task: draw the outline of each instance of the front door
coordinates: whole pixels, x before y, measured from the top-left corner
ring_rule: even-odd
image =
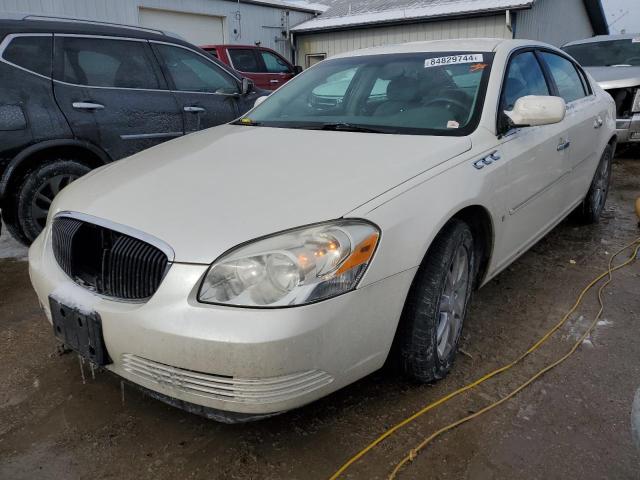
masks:
[[[147,41],[99,37],[55,35],[54,93],[57,103],[65,115],[76,137],[99,146],[114,160],[128,156],[167,140],[183,135],[183,119],[175,99],[167,87]]]
[[[294,68],[285,59],[274,53],[268,50],[254,48],[228,47],[227,53],[233,68],[254,81],[255,85],[259,88],[269,90],[275,90],[294,77]]]
[[[237,100],[240,95],[240,86],[237,80],[212,61],[207,56],[182,46],[157,42],[152,42],[153,48],[161,63],[184,118],[185,133],[193,132],[230,122],[239,116]]]
[[[505,232],[501,239],[501,243],[496,246],[498,257],[504,259],[500,268],[528,249],[532,243],[564,214],[565,196],[563,185],[566,179],[567,150],[564,146],[568,139],[567,125],[562,122],[552,125],[514,129],[506,133],[499,148],[500,155],[506,163],[508,182],[504,215],[503,219]],[[537,95],[548,96],[552,90],[533,51],[526,51],[515,56],[510,61],[501,99],[501,110],[511,110],[518,98],[529,95]]]

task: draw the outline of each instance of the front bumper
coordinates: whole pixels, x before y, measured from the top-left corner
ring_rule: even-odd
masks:
[[[640,142],[640,114],[636,114],[630,119],[618,119],[616,122],[617,139],[618,143],[623,143]]]
[[[246,309],[201,304],[196,300],[197,288],[208,265],[174,264],[153,297],[145,303],[124,303],[94,295],[70,280],[57,264],[52,253],[47,229],[31,247],[29,256],[31,281],[50,322],[49,298],[52,294],[64,303],[100,313],[106,347],[113,361],[106,368],[127,380],[166,397],[216,410],[259,416],[296,408],[326,395],[380,368],[388,355],[407,292],[415,273],[414,269],[393,276],[353,292],[319,303],[300,307],[279,309]]]

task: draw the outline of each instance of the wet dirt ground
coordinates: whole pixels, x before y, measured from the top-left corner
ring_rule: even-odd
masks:
[[[430,402],[518,356],[564,315],[586,283],[605,269],[610,254],[640,235],[631,202],[640,194],[640,156],[637,151],[620,155],[614,167],[614,187],[600,225],[584,227],[565,221],[523,257],[476,294],[462,339],[462,351],[448,379],[431,386],[412,385],[386,369],[307,407],[253,424],[222,425],[172,408],[127,388],[122,401],[119,379],[103,372],[83,385],[76,355],[56,355],[56,343],[30,287],[26,262],[7,259],[0,260],[0,479],[327,479],[346,460],[388,428]],[[603,321],[573,357],[501,407],[437,439],[402,473],[401,478],[440,479],[640,479],[640,458],[632,433],[632,407],[640,382],[640,262],[618,273],[605,295],[606,307]],[[592,294],[551,342],[520,366],[415,421],[353,466],[343,478],[373,479],[385,477],[407,451],[438,428],[479,409],[509,392],[529,375],[566,352],[585,329],[598,309]]]

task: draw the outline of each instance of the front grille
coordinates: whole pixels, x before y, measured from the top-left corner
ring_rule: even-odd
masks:
[[[625,119],[633,117],[632,107],[636,93],[636,88],[624,88],[620,89],[612,89],[607,91],[613,98],[616,104],[617,118],[620,119]]]
[[[131,374],[152,384],[169,388],[185,393],[222,401],[258,405],[290,400],[307,394],[332,383],[333,377],[328,373],[318,370],[306,371],[279,377],[246,379],[196,372],[167,365],[130,354],[123,354],[121,358],[124,370]]]
[[[73,218],[63,216],[55,219],[52,228],[52,243],[54,255],[62,270],[77,283],[94,292],[99,294],[124,300],[143,300],[152,296],[158,288],[163,279],[169,264],[166,254],[155,246],[141,240],[104,227]]]

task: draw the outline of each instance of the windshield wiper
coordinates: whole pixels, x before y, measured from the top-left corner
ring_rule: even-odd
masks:
[[[352,132],[375,133],[388,134],[393,132],[387,129],[382,129],[344,122],[337,122],[335,123],[325,123],[318,127],[318,128],[322,130],[343,131]]]

